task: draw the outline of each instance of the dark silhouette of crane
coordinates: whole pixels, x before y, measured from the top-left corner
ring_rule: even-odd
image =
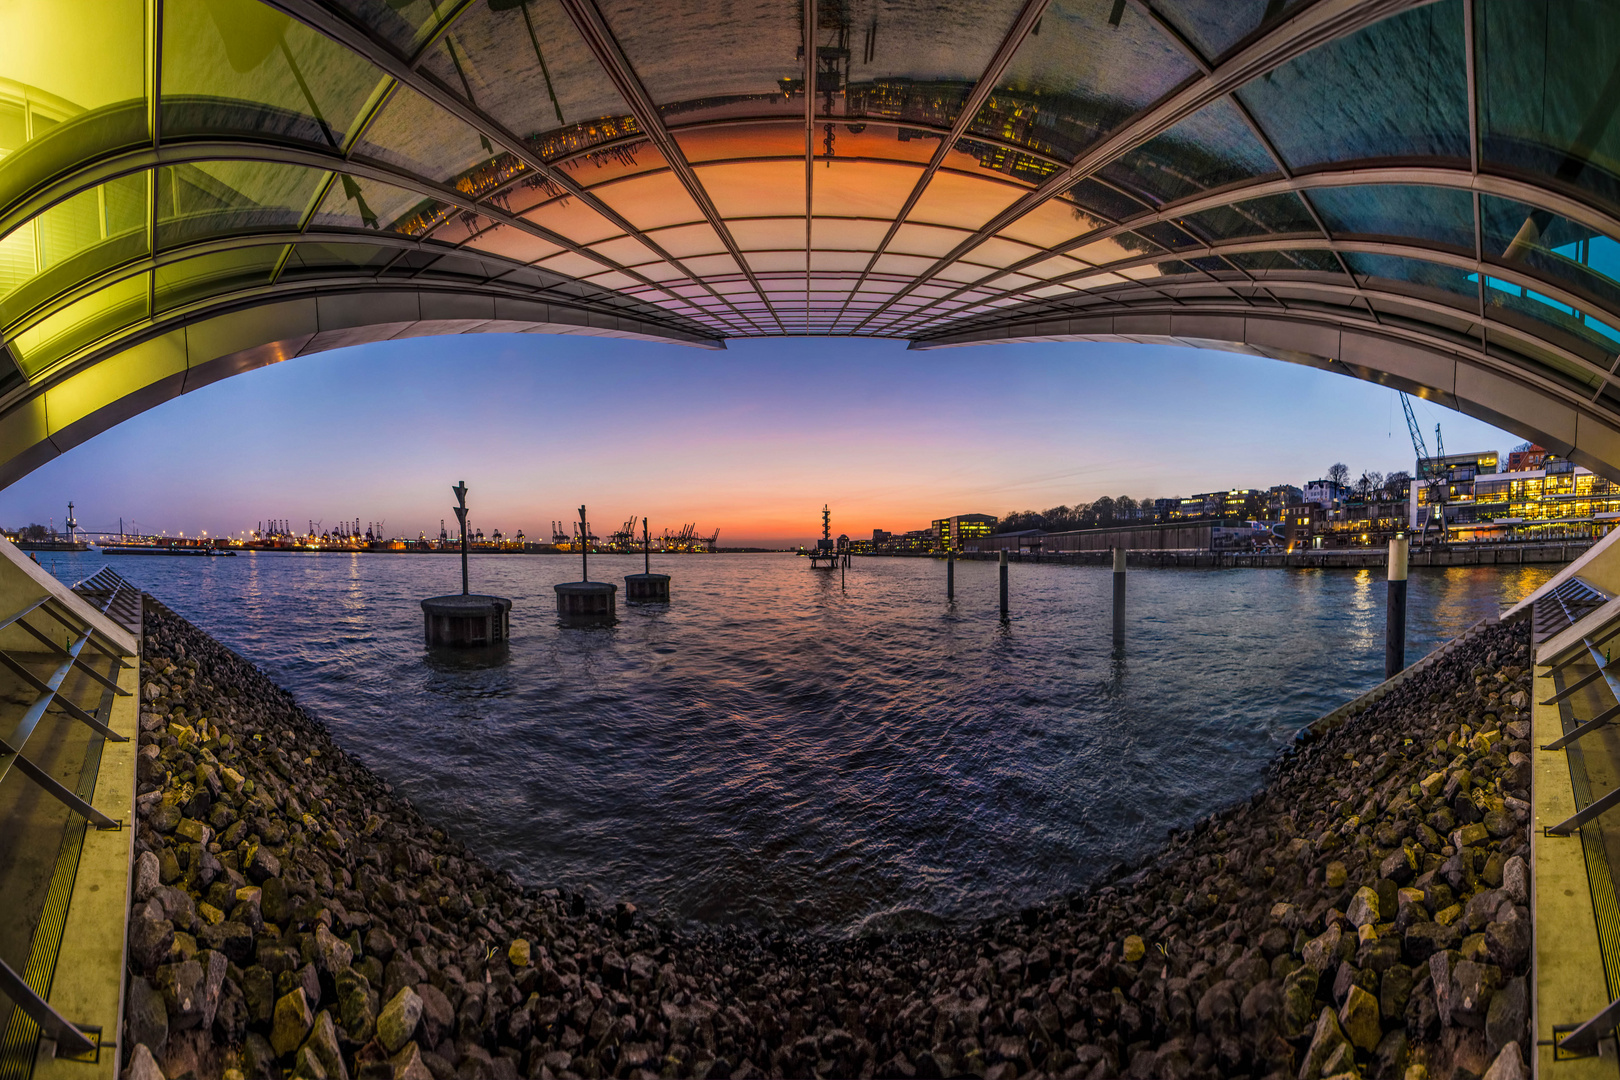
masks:
[[[1418,476],[1413,482],[1426,482],[1428,512],[1424,520],[1419,543],[1426,543],[1430,523],[1437,521],[1440,544],[1447,543],[1447,527],[1445,518],[1446,482],[1442,472],[1444,453],[1440,423],[1435,425],[1436,455],[1431,459],[1414,413],[1409,395],[1400,392],[1403,411],[1417,460]]]

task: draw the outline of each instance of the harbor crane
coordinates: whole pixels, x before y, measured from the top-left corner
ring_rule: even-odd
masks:
[[[1445,516],[1446,482],[1440,471],[1444,452],[1440,423],[1435,424],[1436,456],[1431,458],[1413,410],[1409,395],[1402,392],[1400,396],[1404,415],[1416,457],[1419,476],[1412,482],[1425,481],[1427,490],[1426,504],[1429,508],[1424,520],[1420,543],[1426,543],[1430,523],[1438,519],[1439,540],[1442,545],[1448,541]],[[1426,482],[1423,477],[1426,462],[1428,475]]]
[[[635,542],[636,518],[633,514],[620,529],[610,534],[608,542],[610,549],[616,551],[633,549]]]

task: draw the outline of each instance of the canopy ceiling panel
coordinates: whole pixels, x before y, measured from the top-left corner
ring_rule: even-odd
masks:
[[[1607,0],[961,0],[295,0],[12,0],[0,18],[0,483],[150,404],[235,372],[322,348],[399,336],[478,331],[611,334],[721,348],[728,337],[813,333],[909,338],[916,349],[1010,340],[1170,340],[1255,353],[1388,382],[1475,412],[1620,477],[1620,8]]]

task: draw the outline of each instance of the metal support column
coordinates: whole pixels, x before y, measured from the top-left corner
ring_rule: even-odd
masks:
[[[1385,660],[1385,679],[1391,678],[1405,668],[1406,620],[1409,549],[1409,539],[1403,535],[1389,540],[1388,559],[1388,589]]]
[[[1008,552],[1004,549],[1000,552],[999,569],[999,575],[1000,617],[1003,622],[1009,621],[1008,576]]]

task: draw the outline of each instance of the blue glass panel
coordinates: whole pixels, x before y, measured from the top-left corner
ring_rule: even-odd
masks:
[[[1145,237],[1166,250],[1176,251],[1203,246],[1200,241],[1169,222],[1157,222],[1142,227],[1136,231],[1140,235]]]
[[[1582,187],[1613,205],[1620,205],[1620,125],[1613,122],[1620,95],[1615,58],[1620,52],[1620,6],[1609,0],[1496,0],[1476,7],[1476,49],[1480,103],[1481,158],[1485,163],[1537,174]]]
[[[1299,197],[1290,192],[1215,208],[1176,220],[1181,226],[1211,242],[1265,235],[1293,235],[1319,232],[1317,226]]]
[[[1020,45],[1000,82],[972,122],[971,131],[1069,160],[1198,71],[1182,50],[1135,5],[1106,0],[1052,0],[1036,28]]]
[[[1488,275],[1486,279],[1487,315],[1492,307],[1501,308],[1527,315],[1571,332],[1612,354],[1620,343],[1620,331],[1602,319],[1509,281]],[[1469,275],[1475,281],[1476,275]]]
[[[1620,309],[1620,242],[1561,216],[1512,200],[1485,195],[1481,200],[1482,237],[1486,256],[1571,287],[1614,309]]]
[[[1086,210],[1097,217],[1114,222],[1120,222],[1148,211],[1148,207],[1114,188],[1090,177],[1077,183],[1059,196]]]
[[[1207,59],[1216,59],[1241,41],[1287,16],[1302,0],[1156,0],[1154,7]]]
[[[1100,170],[1103,177],[1146,202],[1161,205],[1240,181],[1277,173],[1276,164],[1236,109],[1225,99],[1216,101],[1140,147],[1132,149]]]
[[[1362,185],[1348,187],[1313,189],[1306,194],[1332,234],[1421,239],[1472,252],[1474,245],[1472,196],[1466,191],[1415,185]]]
[[[1477,305],[1478,290],[1474,276],[1456,268],[1407,257],[1359,253],[1345,253],[1343,257],[1357,277],[1379,278],[1437,289],[1468,298],[1470,306]]]
[[[1323,272],[1343,275],[1343,270],[1333,252],[1313,249],[1227,255],[1228,261],[1246,271],[1257,272],[1277,271],[1286,272]]]
[[[1346,38],[1332,41],[1245,85],[1236,93],[1291,167],[1302,168],[1324,163],[1393,157],[1467,159],[1469,142],[1462,7],[1459,0],[1444,0],[1378,22]]]

